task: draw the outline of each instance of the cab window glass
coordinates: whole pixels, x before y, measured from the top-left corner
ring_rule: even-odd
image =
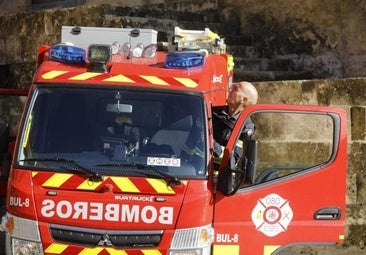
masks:
[[[252,115],[251,117],[256,127],[254,138],[257,142],[257,158],[253,176],[253,185],[268,182],[304,171],[313,169],[317,166],[325,164],[331,160],[333,149],[334,123],[332,118],[325,114],[284,113],[280,112],[271,113],[267,112],[260,112]]]
[[[26,117],[19,146],[18,159],[17,163],[22,167],[35,167],[39,169],[66,172],[74,171],[68,165],[72,162],[76,162],[84,169],[96,169],[100,174],[109,175],[123,175],[138,176],[151,174],[151,169],[162,171],[173,176],[188,178],[206,178],[206,140],[204,130],[204,111],[202,98],[197,95],[181,93],[152,92],[128,90],[121,90],[117,88],[98,88],[94,89],[54,87],[38,87],[35,92]]]

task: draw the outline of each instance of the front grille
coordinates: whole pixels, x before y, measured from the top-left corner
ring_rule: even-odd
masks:
[[[150,247],[155,247],[159,245],[163,233],[164,232],[160,230],[148,231],[124,231],[108,230],[104,230],[85,228],[73,227],[60,225],[50,224],[50,230],[52,237],[55,241],[78,245],[103,246],[112,246],[118,248]]]

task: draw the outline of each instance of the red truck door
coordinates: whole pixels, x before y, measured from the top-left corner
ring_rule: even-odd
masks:
[[[0,89],[0,211],[5,208],[5,201],[7,182],[10,164],[11,157],[13,152],[16,135],[20,119],[23,109],[28,92],[28,90],[18,89]]]
[[[215,237],[213,255],[261,255],[278,254],[281,248],[296,245],[332,244],[342,242],[344,238],[347,154],[347,117],[344,110],[326,107],[310,106],[272,105],[254,105],[247,108],[241,115],[228,142],[220,168],[215,207]],[[249,116],[256,126],[254,140],[244,141],[244,155],[239,163],[234,162],[232,155],[233,148],[239,145],[238,138],[244,122]]]

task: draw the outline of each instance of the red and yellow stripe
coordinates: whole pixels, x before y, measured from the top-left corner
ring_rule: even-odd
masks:
[[[172,194],[170,195],[176,194],[177,191],[186,185],[186,182],[183,182],[183,185],[172,188],[165,180],[153,178],[137,178],[113,176],[104,176],[102,182],[94,182],[82,176],[68,173],[59,173],[37,172],[33,172],[32,175],[34,183],[35,184],[45,188],[73,189],[74,190],[101,191],[107,184],[112,185],[114,192],[137,193]]]
[[[55,80],[53,79],[76,81],[95,81],[119,83],[136,84],[141,83],[162,86],[183,86],[187,88],[194,88],[198,87],[198,80],[190,78],[184,77],[163,77],[152,75],[128,75],[120,74],[112,75],[103,73],[89,72],[78,73],[62,70],[54,70],[43,73],[41,76],[42,79],[47,80]]]
[[[118,250],[114,248],[101,247],[89,248],[91,247],[82,248],[78,248],[65,244],[61,244],[53,243],[46,247],[44,251],[45,255],[51,255],[49,254],[56,255],[68,254],[83,255],[129,255],[130,253],[126,250]],[[156,249],[143,249],[145,250],[140,250],[139,254],[144,255],[160,255],[164,254],[160,251]],[[133,254],[138,254],[135,249]]]

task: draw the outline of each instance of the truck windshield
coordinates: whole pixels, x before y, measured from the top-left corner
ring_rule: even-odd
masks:
[[[22,132],[17,162],[20,167],[34,168],[60,172],[70,171],[108,175],[139,176],[147,174],[140,170],[155,169],[151,173],[158,171],[177,178],[202,178],[206,176],[206,138],[204,118],[204,106],[202,98],[198,95],[128,90],[122,90],[114,88],[103,89],[79,88],[41,87],[36,89],[28,111]],[[80,169],[75,169],[75,165],[79,166]]]

